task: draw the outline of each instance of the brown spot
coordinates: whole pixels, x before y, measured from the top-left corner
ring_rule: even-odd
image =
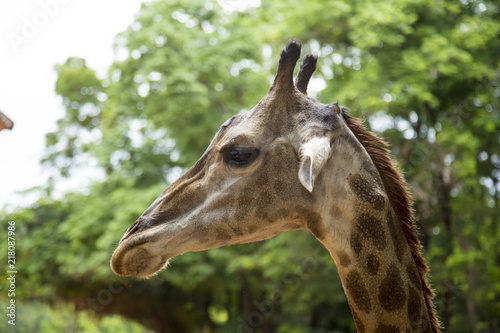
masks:
[[[414,329],[417,326],[420,320],[421,314],[422,304],[421,299],[419,295],[415,290],[415,289],[408,285],[409,294],[408,299],[408,317],[411,325]]]
[[[208,228],[203,225],[197,224],[193,229],[191,233],[191,238],[194,239],[200,239],[200,241],[205,238],[209,235],[209,231]]]
[[[371,303],[368,291],[363,282],[362,276],[359,272],[354,270],[348,273],[345,280],[345,287],[355,304],[357,308],[367,313],[371,312]]]
[[[394,219],[392,212],[388,214],[387,224],[388,222],[389,231],[393,242],[396,255],[400,263],[402,263],[404,255],[407,245],[406,240],[403,234],[401,227],[397,225]]]
[[[252,206],[254,201],[256,198],[256,196],[248,191],[244,191],[237,197],[236,202],[237,206],[247,209]]]
[[[343,251],[339,251],[338,253],[337,251],[337,257],[338,255],[340,265],[343,267],[347,267],[351,264],[351,260],[349,256]]]
[[[384,210],[386,205],[386,200],[380,189],[372,184],[365,178],[358,174],[356,174],[349,179],[349,183],[351,188],[356,195],[366,202],[368,202],[375,210],[380,211]]]
[[[386,245],[386,240],[383,226],[381,221],[375,217],[365,213],[361,213],[357,220],[356,229],[360,234],[362,239],[370,239],[375,246],[380,250],[384,249]]]
[[[220,229],[216,231],[216,240],[223,241],[229,240],[232,237],[225,231]]]
[[[340,211],[339,207],[335,204],[332,204],[330,208],[330,216],[335,217],[340,215]]]
[[[377,256],[373,254],[369,254],[367,260],[367,270],[369,275],[372,276],[377,274],[380,264],[380,262]]]
[[[201,244],[204,244],[209,242],[211,240],[207,237],[203,237],[205,238],[201,238],[197,241]]]
[[[379,288],[379,295],[378,295],[380,304],[384,309],[390,312],[397,310],[401,308],[405,305],[406,299],[406,293],[401,276],[399,269],[395,264],[391,264],[388,268],[385,278],[383,279]]]
[[[379,324],[376,330],[375,329],[375,333],[398,333],[400,332],[399,328],[393,325],[391,325]]]
[[[354,309],[351,309],[351,310],[356,327],[358,333],[363,333],[365,332],[365,328],[363,323]]]
[[[270,183],[270,182],[269,178],[266,173],[261,173],[259,177],[258,176],[254,183],[256,187],[256,188],[263,187],[268,187]]]
[[[257,205],[258,205],[257,209],[257,213],[260,211],[267,211],[268,206],[269,207],[273,207],[276,195],[273,194],[270,190],[266,189],[257,195],[258,197]]]
[[[406,272],[411,282],[419,289],[421,288],[421,282],[419,273],[414,262],[412,261],[406,265]]]
[[[254,225],[250,225],[247,230],[248,230],[248,234],[250,234],[250,235],[254,233],[258,228],[258,227]]]
[[[305,215],[305,219],[307,222],[307,228],[312,232],[314,236],[320,240],[324,239],[325,237],[326,231],[321,218],[319,214],[315,212],[308,212],[306,216]]]
[[[242,227],[240,226],[233,226],[229,224],[228,224],[232,229],[235,235],[240,236],[244,235],[244,231]]]
[[[354,231],[351,236],[351,247],[353,250],[355,254],[359,255],[362,249],[362,243],[360,233]]]
[[[276,220],[273,221],[269,214],[269,210],[266,208],[257,208],[257,209],[255,212],[255,217],[261,221],[264,222],[275,222]]]

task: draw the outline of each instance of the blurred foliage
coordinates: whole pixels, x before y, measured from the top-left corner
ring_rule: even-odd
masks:
[[[47,153],[43,163],[53,166],[54,178],[45,195],[33,207],[19,208],[7,217],[18,222],[19,281],[23,281],[18,297],[35,304],[27,310],[54,317],[64,327],[64,320],[75,322],[68,313],[53,315],[45,305],[37,310],[38,302],[54,305],[64,301],[75,305],[82,323],[88,314],[120,314],[159,332],[232,332],[236,331],[281,332],[353,332],[355,328],[334,264],[321,244],[305,231],[289,232],[256,244],[232,246],[199,253],[188,253],[172,260],[172,267],[147,280],[116,278],[109,268],[109,257],[123,233],[179,172],[196,161],[210,141],[218,126],[233,114],[254,106],[264,95],[275,70],[280,49],[290,37],[304,40],[304,52],[311,51],[321,56],[310,89],[324,104],[336,100],[352,109],[352,115],[368,119],[368,124],[391,142],[393,151],[412,188],[424,251],[432,267],[431,278],[436,291],[437,311],[449,332],[497,332],[500,328],[500,201],[500,6],[495,1],[443,0],[334,1],[262,0],[258,8],[234,1],[169,0],[144,4],[132,25],[115,39],[116,59],[105,78],[99,78],[83,59],[71,58],[56,67],[58,78],[55,91],[62,97],[67,112],[54,133],[47,134]],[[69,193],[59,200],[50,195],[59,175],[70,177],[78,172],[80,166],[100,169],[106,177],[82,192]]]
[[[110,315],[102,317],[96,317],[93,312],[82,311],[76,313],[74,307],[66,304],[55,304],[51,305],[44,303],[32,302],[27,304],[23,304],[17,311],[18,318],[15,326],[8,324],[6,320],[0,321],[0,332],[6,332],[33,333],[56,332],[97,333],[151,333],[155,331],[148,330],[138,323],[124,321],[119,315]]]

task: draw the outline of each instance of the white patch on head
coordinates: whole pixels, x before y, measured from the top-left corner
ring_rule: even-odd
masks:
[[[327,137],[314,137],[303,144],[301,148],[301,155],[302,157],[306,156],[315,157],[315,159],[321,159],[315,162],[320,162],[322,167],[326,162],[329,156],[330,150],[330,139]]]
[[[305,188],[311,192],[312,192],[314,186],[314,182],[328,159],[331,151],[330,140],[328,137],[314,137],[301,145],[301,163],[299,173],[299,179]]]

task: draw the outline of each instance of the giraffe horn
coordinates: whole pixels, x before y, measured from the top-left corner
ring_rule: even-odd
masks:
[[[277,73],[273,83],[270,89],[270,91],[276,90],[282,92],[290,91],[294,88],[293,79],[293,73],[296,63],[300,56],[301,48],[301,42],[298,40],[292,40],[287,43],[285,48],[281,51],[279,63]]]
[[[312,75],[315,71],[317,67],[317,62],[318,56],[311,54],[307,54],[304,58],[302,62],[301,66],[296,79],[296,86],[301,93],[307,95],[307,90],[308,84]]]

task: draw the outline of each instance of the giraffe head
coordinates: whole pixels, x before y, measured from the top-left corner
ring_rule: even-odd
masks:
[[[152,275],[164,267],[170,258],[189,251],[200,251],[231,244],[246,243],[265,239],[285,231],[307,227],[312,230],[320,218],[313,194],[315,181],[330,154],[331,142],[341,127],[340,110],[336,104],[324,105],[306,95],[308,82],[316,67],[317,58],[309,54],[305,56],[295,82],[292,75],[302,46],[299,41],[290,41],[281,53],[276,77],[267,94],[252,110],[233,116],[220,127],[208,148],[199,160],[181,177],[169,186],[131,226],[121,240],[111,259],[112,270],[119,275],[144,277]]]
[[[420,252],[420,244],[415,231],[410,195],[406,192],[406,183],[394,165],[384,142],[347,115],[336,104],[324,105],[306,95],[309,80],[316,67],[317,57],[306,55],[294,83],[293,72],[300,55],[301,43],[291,40],[281,53],[276,77],[267,94],[252,110],[234,116],[220,127],[207,150],[194,166],[165,190],[126,232],[111,259],[111,267],[118,275],[147,277],[161,270],[172,257],[190,251],[200,251],[231,244],[258,241],[292,229],[307,228],[326,246],[335,260],[358,330],[374,332],[440,332],[432,302],[433,293],[425,278],[428,268]]]

